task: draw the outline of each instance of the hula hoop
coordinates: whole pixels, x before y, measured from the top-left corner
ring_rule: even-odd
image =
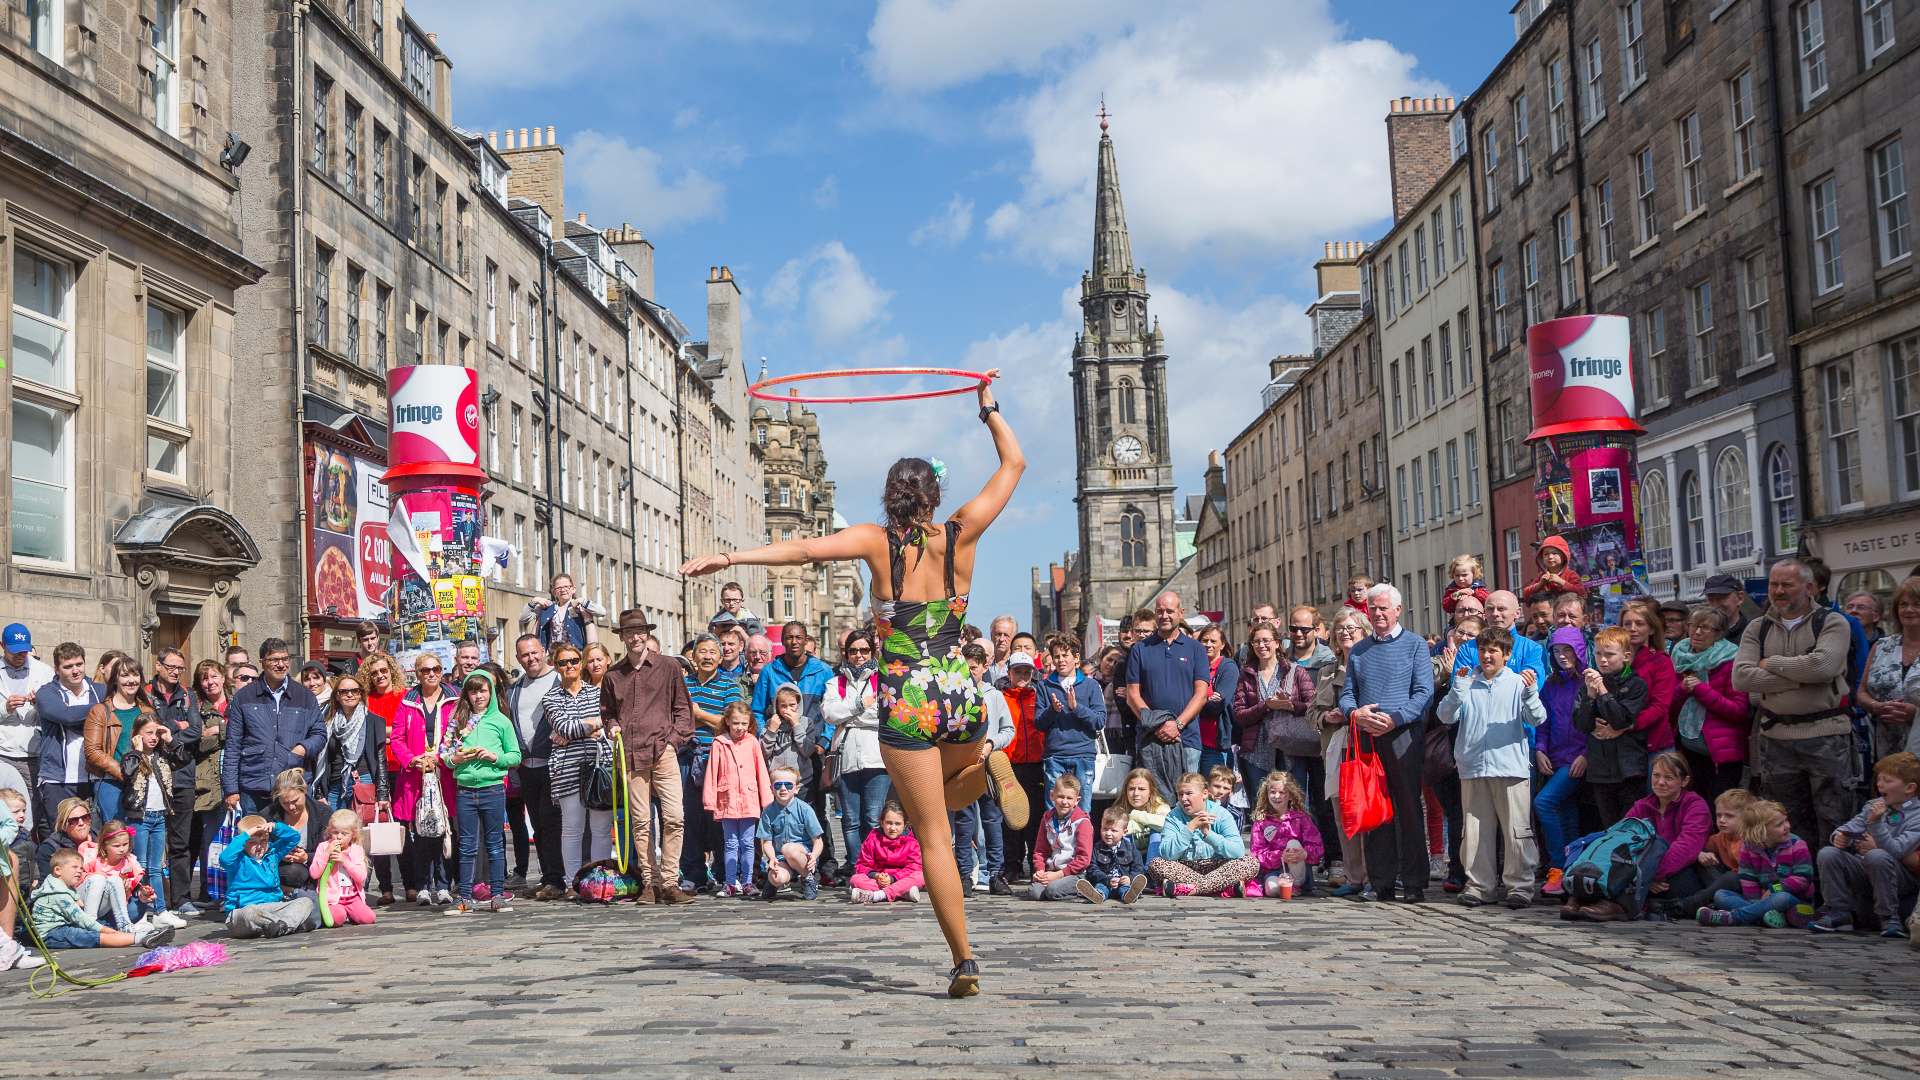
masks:
[[[794,402],[809,404],[873,403],[927,399],[975,392],[981,384],[991,381],[986,373],[948,368],[916,367],[870,368],[798,373],[761,380],[748,388],[749,395],[758,399],[774,402]],[[871,395],[823,395],[805,396],[790,393],[784,396],[767,392],[771,387],[798,382],[832,378],[877,376],[881,375],[929,375],[959,377],[970,380],[962,386],[926,391]]]
[[[623,739],[620,730],[616,726],[612,738],[615,759],[614,766],[613,814],[612,837],[617,870],[623,875],[629,871],[629,850],[632,841],[629,792]]]

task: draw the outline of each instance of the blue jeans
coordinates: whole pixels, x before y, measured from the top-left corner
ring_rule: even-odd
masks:
[[[103,828],[106,822],[119,819],[123,804],[123,792],[117,782],[107,781],[94,784],[94,798],[101,817],[95,823],[96,834]]]
[[[1541,784],[1533,799],[1533,808],[1540,822],[1541,838],[1545,851],[1545,866],[1550,869],[1565,869],[1565,847],[1579,836],[1577,796],[1580,780],[1571,775],[1570,765],[1559,768]]]
[[[1080,782],[1080,803],[1082,810],[1090,813],[1092,808],[1096,758],[1090,755],[1084,756],[1048,756],[1043,758],[1042,765],[1045,787],[1049,800],[1056,780],[1062,775],[1072,772]]]
[[[41,933],[41,940],[48,949],[88,949],[100,947],[100,932],[76,927],[62,925]]]
[[[848,854],[847,866],[852,867],[867,835],[878,827],[891,787],[885,768],[875,768],[842,773],[835,784],[840,807],[844,837]]]
[[[1769,891],[1757,900],[1748,901],[1742,892],[1734,890],[1720,890],[1714,894],[1714,907],[1732,912],[1736,925],[1751,926],[1760,924],[1765,914],[1770,911],[1786,912],[1801,902],[1798,897],[1787,891]]]
[[[481,788],[457,788],[457,798],[459,856],[458,875],[458,893],[461,901],[471,901],[474,890],[473,874],[481,840],[485,840],[488,860],[489,884],[495,899],[503,893],[506,870],[504,829],[506,814],[506,791],[504,782]]]
[[[1003,832],[1004,816],[997,803],[989,796],[984,796],[972,805],[952,812],[951,817],[956,862],[963,882],[972,882],[975,863],[972,838],[978,828],[984,838],[984,867],[989,879],[1005,875],[1005,854]]]
[[[1183,757],[1184,771],[1190,773],[1202,773],[1201,765],[1203,750],[1197,747],[1183,747]]]
[[[168,818],[166,812],[147,810],[139,822],[132,823],[132,855],[147,872],[147,883],[155,890],[155,901],[151,907],[152,911],[165,911],[167,907],[167,880],[169,872],[167,857],[167,838]]]
[[[693,742],[689,743],[679,754],[679,768],[683,797],[684,824],[681,856],[678,871],[680,878],[693,884],[696,890],[724,875],[724,859],[716,859],[716,864],[710,868],[707,861],[715,823],[699,794],[702,790],[702,783],[694,781],[692,771],[696,752]],[[714,855],[719,856],[722,852],[714,851]]]
[[[1194,770],[1206,776],[1215,765],[1230,765],[1231,757],[1228,751],[1224,749],[1211,749],[1203,748],[1200,753],[1199,766]]]
[[[723,866],[725,883],[745,890],[751,884],[755,865],[754,836],[758,820],[752,818],[720,819],[723,842]]]

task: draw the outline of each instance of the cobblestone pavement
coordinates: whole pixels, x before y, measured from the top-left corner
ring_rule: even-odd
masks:
[[[517,912],[452,920],[415,909],[383,913],[381,924],[236,945],[225,968],[165,975],[41,1001],[28,1000],[23,972],[0,976],[12,1009],[0,1069],[9,1076],[330,1074],[382,1069],[418,1076],[632,1075],[673,1065],[681,1075],[1119,1075],[1130,1066],[1157,1065],[1164,1074],[1327,1077],[1623,1076],[1913,1076],[1920,1072],[1920,958],[1901,941],[1667,924],[1571,926],[1550,911],[1363,904],[1339,900],[1145,900],[1133,908],[979,898],[969,908],[985,977],[983,996],[958,1003],[944,998],[945,954],[929,906],[705,900],[683,909],[519,903]],[[64,955],[95,975],[125,966],[133,950]],[[211,923],[181,938],[224,932]]]

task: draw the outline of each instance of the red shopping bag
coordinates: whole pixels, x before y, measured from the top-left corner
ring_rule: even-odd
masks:
[[[1393,808],[1387,792],[1384,766],[1373,746],[1373,737],[1363,734],[1356,725],[1350,725],[1347,752],[1341,762],[1339,776],[1339,792],[1342,829],[1349,836],[1356,836],[1370,831],[1390,821],[1393,816]],[[1366,738],[1366,750],[1360,750],[1360,740]]]

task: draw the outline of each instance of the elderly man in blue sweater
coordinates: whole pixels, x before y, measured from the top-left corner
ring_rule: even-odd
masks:
[[[1424,714],[1434,692],[1432,666],[1425,641],[1399,626],[1404,603],[1397,587],[1382,583],[1367,592],[1367,618],[1374,632],[1350,649],[1346,680],[1339,697],[1339,711],[1351,722],[1362,749],[1376,749],[1384,766],[1387,791],[1393,808],[1393,818],[1365,835],[1366,862],[1375,900],[1386,901],[1399,897],[1410,904],[1424,902],[1428,875],[1421,772],[1424,747]]]

